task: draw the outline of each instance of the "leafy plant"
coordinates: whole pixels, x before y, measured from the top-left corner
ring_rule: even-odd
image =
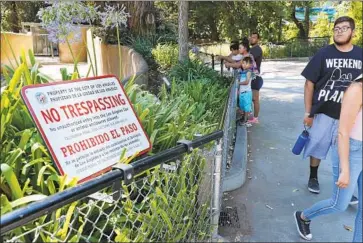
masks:
[[[161,68],[165,70],[170,68],[178,63],[178,45],[168,44],[161,45],[163,44],[158,44],[152,51],[152,53],[153,57],[160,66]]]
[[[117,5],[117,7],[109,5],[106,5],[105,10],[105,12],[99,13],[101,19],[101,23],[104,28],[107,29],[111,29],[116,28],[117,38],[119,61],[119,68],[120,72],[119,77],[120,81],[123,78],[122,73],[122,62],[120,36],[120,28],[122,25],[126,27],[127,19],[130,15],[126,12],[125,13],[125,8],[126,7]]]
[[[27,242],[31,238],[46,242],[58,240],[76,242],[86,238],[92,241],[108,240],[104,236],[111,235],[116,242],[161,240],[165,241],[202,240],[209,234],[210,230],[208,222],[209,204],[199,205],[197,199],[206,162],[201,154],[197,150],[182,158],[174,173],[170,173],[158,166],[139,175],[131,186],[123,186],[123,197],[111,204],[101,201],[92,203],[87,199],[78,201],[44,216],[29,224],[15,230],[5,237],[19,236],[26,232],[31,232],[36,227],[42,225],[43,229],[39,234],[22,236],[21,240]],[[150,155],[174,146],[179,139],[193,139],[195,134],[207,134],[217,129],[224,101],[227,97],[228,83],[212,70],[197,63],[190,64],[177,64],[170,92],[163,86],[158,98],[134,84],[134,79],[128,82],[125,89],[153,145]],[[8,86],[2,95],[1,122],[1,179],[0,183],[1,199],[1,212],[5,213],[71,187],[77,183],[75,179],[70,181],[64,176],[60,176],[54,167],[49,154],[26,109],[19,96],[19,91],[23,85],[45,82],[29,72],[23,55],[20,66],[14,71]],[[64,79],[69,79],[70,75],[63,69],[62,74]],[[181,70],[192,68],[186,77]],[[111,194],[110,188],[101,191],[106,194]],[[102,232],[93,232],[94,227],[102,230]],[[121,161],[127,163],[132,159]],[[121,208],[115,211],[114,207]],[[87,211],[79,214],[83,210]]]
[[[83,2],[79,1],[53,1],[50,6],[40,9],[38,13],[39,18],[42,20],[42,23],[49,34],[48,36],[49,40],[55,43],[66,43],[70,51],[74,64],[74,72],[79,74],[78,65],[78,57],[76,57],[71,47],[70,43],[79,40],[81,37],[81,24],[86,22],[87,23],[92,23],[98,16],[97,8],[95,8],[91,5],[87,5]],[[93,66],[92,61],[91,64]]]
[[[220,81],[225,84],[228,85],[228,79],[225,78],[220,76],[217,71],[215,71],[208,67],[203,64],[200,60],[196,59],[196,60],[185,61],[185,62],[179,64],[172,67],[169,73],[169,77],[174,78],[178,81],[189,81],[199,79],[207,79],[211,81]]]

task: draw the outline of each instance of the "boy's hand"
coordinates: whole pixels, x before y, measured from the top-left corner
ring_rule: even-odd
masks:
[[[225,67],[229,68],[230,67],[231,67],[229,62],[226,62],[225,65]]]
[[[306,126],[307,126],[311,127],[313,123],[313,118],[311,118],[309,117],[310,113],[305,113],[304,118],[303,124]]]
[[[304,120],[304,125],[307,126],[311,127],[313,123],[313,118],[305,117]]]

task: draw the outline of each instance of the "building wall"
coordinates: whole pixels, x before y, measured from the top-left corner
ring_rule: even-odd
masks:
[[[1,44],[0,48],[1,58],[1,70],[3,69],[4,65],[7,65],[11,67],[11,62],[16,68],[16,62],[13,57],[13,55],[9,46],[5,40],[5,35],[13,49],[15,56],[19,63],[19,58],[21,54],[21,51],[24,50],[27,57],[28,50],[32,50],[33,52],[33,38],[31,34],[31,33],[24,34],[20,33],[2,32],[1,33]]]
[[[125,82],[136,74],[137,76],[135,83],[142,85],[148,85],[148,66],[146,62],[141,55],[134,50],[130,48],[125,46],[121,46],[121,56],[122,78],[119,78],[119,72],[120,68],[118,50],[118,45],[107,45],[103,43],[100,38],[96,37],[94,40],[95,44],[96,59],[97,61],[96,63],[98,71],[98,76],[105,75],[109,75],[109,74],[117,76],[120,80]],[[93,48],[92,46],[91,33],[89,30],[87,33],[87,45],[92,59],[87,61],[89,65],[91,60],[93,64],[94,62]]]
[[[81,39],[70,43],[73,53],[76,59],[78,56],[78,62],[86,62],[87,60],[87,52],[86,45],[87,35],[87,31],[88,27],[82,27],[81,30]],[[59,43],[59,54],[60,62],[63,63],[74,63],[71,53],[67,44],[68,43]]]

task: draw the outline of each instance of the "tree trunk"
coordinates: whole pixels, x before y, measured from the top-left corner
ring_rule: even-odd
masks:
[[[189,2],[187,1],[179,1],[179,18],[178,16],[179,22],[178,32],[179,36],[178,38],[179,48],[179,55],[178,60],[181,62],[185,61],[189,59],[188,42],[188,12]]]
[[[154,1],[133,1],[131,2],[123,2],[126,7],[126,11],[128,11],[129,12],[131,16],[129,20],[129,26],[132,32],[136,34],[137,35],[145,36],[146,35],[155,33],[156,29],[155,24],[156,21]]]
[[[305,9],[305,38],[307,39],[309,37],[310,21],[309,17],[310,13],[310,8],[309,3],[307,3]]]
[[[304,27],[304,25],[300,22],[298,20],[295,15],[295,5],[292,5],[291,11],[290,15],[293,21],[299,30],[299,37],[301,38],[305,38],[306,34]]]
[[[11,2],[11,7],[10,5],[11,12],[9,20],[11,29],[12,32],[19,33],[21,28],[20,27],[19,19],[18,15],[18,11],[16,2]]]
[[[283,26],[282,25],[282,17],[280,17],[279,22],[279,28],[278,39],[278,43],[281,43],[282,31]]]
[[[211,37],[212,41],[218,41],[219,39],[219,35],[217,27],[216,21],[213,21],[209,23],[209,25],[211,32]]]

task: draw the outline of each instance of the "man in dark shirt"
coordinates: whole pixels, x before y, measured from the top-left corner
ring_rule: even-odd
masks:
[[[332,144],[336,141],[342,100],[345,90],[362,72],[362,48],[352,45],[352,39],[354,35],[355,24],[352,18],[344,16],[337,19],[334,24],[334,44],[330,45],[319,50],[310,61],[301,74],[306,78],[304,93],[305,112],[304,125],[311,127],[309,131],[310,134],[309,139],[305,147],[303,158],[310,157],[310,176],[308,184],[308,190],[314,193],[319,193],[320,191],[318,180],[318,169],[321,159],[325,159]],[[352,198],[352,202],[357,203],[356,198]]]
[[[251,86],[253,93],[254,115],[253,118],[249,120],[249,122],[254,123],[259,123],[258,117],[260,109],[259,92],[263,84],[263,80],[261,76],[258,75],[251,83]],[[251,35],[249,40],[251,45],[250,54],[252,54],[256,63],[259,75],[260,73],[261,75],[261,65],[263,54],[262,49],[259,44],[260,37],[258,33],[254,31]]]
[[[251,46],[250,52],[254,57],[259,73],[261,73],[260,69],[263,56],[263,52],[262,49],[259,44],[260,38],[259,34],[257,32],[253,32],[251,35],[249,40],[252,47]]]

